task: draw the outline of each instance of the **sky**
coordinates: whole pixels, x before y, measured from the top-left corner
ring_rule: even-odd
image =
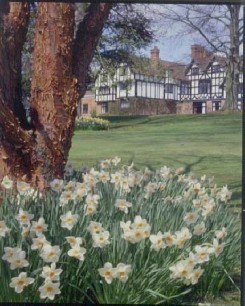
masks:
[[[156,33],[156,40],[147,48],[139,52],[145,56],[150,57],[150,50],[156,45],[160,50],[160,58],[164,60],[182,62],[188,64],[191,60],[191,44],[205,44],[203,39],[199,34],[195,33],[190,33],[182,35],[177,35],[181,30],[183,25],[177,24],[174,26],[166,28],[166,26],[163,26],[161,22],[161,17],[159,17],[157,13],[162,10],[164,11],[164,7],[171,5],[145,4],[147,5],[139,5],[139,9],[148,17],[154,20],[152,25],[155,33]],[[206,47],[210,51],[210,47],[206,45]],[[172,5],[176,10],[176,5]],[[151,11],[157,11],[155,14]],[[212,5],[208,7],[213,7]],[[243,12],[243,9],[240,10]]]

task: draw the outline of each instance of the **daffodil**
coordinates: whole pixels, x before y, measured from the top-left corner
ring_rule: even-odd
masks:
[[[5,221],[0,221],[0,237],[5,237],[6,233],[10,232],[10,228],[7,227]]]
[[[36,233],[37,235],[45,231],[47,231],[47,229],[48,225],[44,223],[46,222],[45,221],[43,217],[42,217],[36,222],[37,221],[32,221],[32,225],[30,229],[30,231],[32,231]]]
[[[104,278],[107,283],[110,284],[112,283],[113,278],[115,278],[115,268],[113,268],[112,264],[108,262],[105,263],[103,268],[99,268],[98,270],[100,275]]]
[[[35,279],[33,278],[27,277],[27,273],[25,272],[21,272],[18,277],[15,277],[11,278],[11,280],[10,287],[15,289],[16,294],[17,293],[21,293],[26,286],[33,283]]]
[[[49,279],[52,281],[60,281],[60,274],[61,274],[63,270],[61,269],[56,269],[56,265],[55,263],[51,263],[51,266],[44,266],[41,274],[40,275],[42,278]]]
[[[115,269],[114,268],[114,273],[113,277],[118,279],[122,282],[125,283],[128,279],[128,275],[132,270],[131,265],[127,265],[123,263],[119,263]]]
[[[66,228],[70,230],[71,230],[78,220],[78,214],[72,214],[71,211],[69,211],[65,214],[60,216],[61,222],[62,220],[61,225],[61,227]]]
[[[1,185],[6,189],[12,189],[13,187],[13,182],[8,176],[4,176],[3,181],[2,179]]]
[[[86,249],[82,247],[78,246],[80,245],[76,245],[74,246],[68,251],[68,255],[72,257],[74,257],[80,260],[81,261],[85,260],[84,259],[84,254],[86,253]]]
[[[60,294],[61,292],[59,288],[60,287],[60,283],[54,283],[51,281],[47,281],[42,285],[44,286],[39,287],[40,294],[40,298],[43,299],[47,298],[51,300],[54,300],[55,295]]]
[[[58,246],[52,246],[48,244],[45,244],[42,248],[41,250],[41,254],[40,255],[44,261],[48,263],[50,262],[54,262],[54,263],[58,261],[61,253],[60,247]]]
[[[19,214],[16,216],[15,217],[21,224],[25,224],[29,225],[30,224],[30,220],[33,219],[34,215],[32,214],[27,213],[29,212],[23,211],[20,207]]]

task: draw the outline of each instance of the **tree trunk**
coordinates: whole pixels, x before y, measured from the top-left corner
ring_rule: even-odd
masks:
[[[97,43],[102,33],[103,25],[109,14],[111,4],[91,4],[86,12],[84,19],[79,25],[77,33],[74,38],[74,6],[69,3],[39,3],[35,30],[31,90],[31,126],[29,127],[24,116],[17,117],[16,109],[10,102],[10,87],[11,80],[10,75],[11,59],[5,57],[6,53],[4,46],[7,41],[3,23],[9,18],[9,14],[0,20],[0,80],[6,72],[5,82],[0,82],[0,137],[1,142],[0,161],[2,165],[0,172],[0,179],[7,174],[18,179],[23,178],[36,186],[44,187],[46,182],[56,177],[61,177],[66,163],[73,133],[77,105],[80,94],[84,92],[86,88],[85,84],[88,70]],[[12,50],[17,44],[20,48],[20,55],[24,42],[24,35],[18,37],[8,46]],[[17,33],[12,27],[11,38]],[[18,97],[19,105],[22,105],[19,95]],[[26,24],[21,23],[25,28],[26,35]],[[20,17],[14,19],[19,21]]]
[[[239,5],[233,5],[229,4],[231,5],[227,5],[231,16],[230,21],[230,53],[228,57],[226,73],[226,99],[225,104],[223,108],[224,109],[234,110],[238,108],[238,98],[239,76],[239,61],[240,63],[239,54],[239,14],[241,6]]]

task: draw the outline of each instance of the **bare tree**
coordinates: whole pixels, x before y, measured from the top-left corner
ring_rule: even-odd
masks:
[[[181,4],[177,5],[162,5],[156,9],[153,9],[154,16],[158,16],[160,22],[165,27],[171,28],[177,25],[181,25],[178,35],[182,35],[182,38],[189,34],[198,33],[205,44],[211,48],[211,51],[215,52],[219,51],[225,54],[227,66],[226,71],[226,102],[224,106],[225,109],[237,109],[238,101],[239,70],[241,72],[241,59],[239,55],[239,49],[242,43],[243,33],[243,21],[241,7],[243,6],[238,4],[214,5],[202,5],[196,4],[186,5]]]
[[[89,4],[84,12],[84,18],[77,24],[77,28],[75,32],[75,22],[74,5],[70,3],[39,3],[35,28],[31,88],[31,122],[28,122],[23,105],[21,90],[21,54],[26,37],[30,8],[28,2],[10,3],[1,0],[0,5],[0,179],[5,175],[9,175],[13,178],[24,179],[40,187],[44,185],[46,180],[61,176],[66,162],[71,143],[76,113],[76,106],[80,96],[84,94],[86,87],[87,72],[97,44],[101,35],[104,24],[108,17],[112,5],[108,3],[97,3]]]

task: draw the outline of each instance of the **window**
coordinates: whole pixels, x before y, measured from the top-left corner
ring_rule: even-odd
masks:
[[[108,113],[108,103],[106,102],[102,102],[101,105],[101,113]]]
[[[121,66],[119,69],[119,75],[121,76],[125,76],[126,74],[126,67],[125,66]]]
[[[192,75],[196,75],[199,74],[199,68],[197,67],[195,67],[191,69]]]
[[[110,88],[107,86],[102,86],[100,87],[99,88],[99,94],[106,95],[104,94],[109,94],[110,92]]]
[[[126,90],[127,88],[127,83],[125,82],[121,82],[119,83],[120,89],[121,90]]]
[[[101,82],[107,82],[108,79],[107,74],[103,73],[102,75],[101,73]]]
[[[130,106],[130,104],[128,100],[126,99],[121,98],[120,101],[120,107],[123,108],[129,108]]]
[[[221,101],[217,101],[213,102],[213,112],[217,111],[221,109]]]
[[[221,66],[218,64],[212,66],[212,72],[214,73],[222,71],[221,70]]]
[[[190,95],[191,93],[191,86],[190,82],[186,81],[187,82],[183,81],[182,80],[180,87],[180,93],[183,95]]]
[[[168,93],[173,93],[173,84],[165,84],[165,92]]]
[[[239,94],[243,94],[243,85],[241,82],[238,86],[238,92]]]
[[[199,80],[199,85],[198,90],[199,94],[210,94],[211,90],[211,81],[208,79],[202,79],[204,80]]]
[[[88,104],[83,104],[82,113],[84,114],[88,114]]]

